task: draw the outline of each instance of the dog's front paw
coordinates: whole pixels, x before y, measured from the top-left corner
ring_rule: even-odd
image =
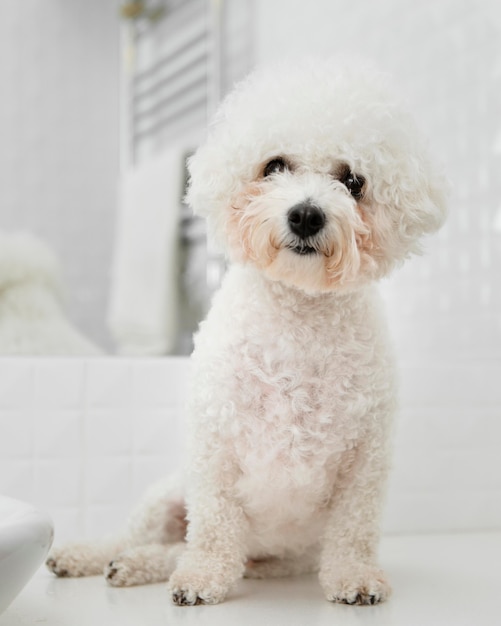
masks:
[[[319,578],[327,599],[332,602],[354,605],[373,605],[385,601],[391,593],[391,588],[382,570],[370,565],[359,563],[349,563],[330,568],[328,572],[321,570]]]
[[[228,591],[229,587],[220,576],[214,573],[205,572],[198,570],[189,570],[181,569],[175,571],[169,579],[168,588],[172,596],[173,603],[179,606],[190,606],[202,604],[216,604],[223,601]]]

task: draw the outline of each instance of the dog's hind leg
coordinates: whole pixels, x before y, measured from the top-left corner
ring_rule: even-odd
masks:
[[[172,476],[153,485],[147,492],[130,518],[126,528],[117,538],[101,541],[73,542],[53,549],[46,562],[47,568],[59,577],[76,577],[102,574],[105,567],[119,554],[131,548],[153,544],[172,544],[183,541],[186,531],[185,510],[182,483],[176,476]]]
[[[163,479],[152,485],[146,492],[138,505],[128,520],[126,536],[129,546],[138,546],[148,544],[171,544],[184,540],[187,526],[184,496],[184,485],[180,476],[176,474]]]
[[[108,583],[113,586],[128,586],[167,581],[174,570],[179,556],[187,546],[184,542],[187,523],[182,482],[174,475],[156,483],[149,488],[129,520],[127,531],[127,548],[119,554],[115,554],[103,571]]]
[[[130,586],[167,581],[176,566],[178,558],[187,546],[183,541],[173,544],[152,544],[130,548],[117,556],[105,567],[104,574],[107,582],[113,586]]]
[[[46,567],[58,577],[73,577],[90,576],[102,574],[104,566],[116,554],[125,548],[126,542],[124,538],[106,541],[71,542],[52,549],[46,561]]]

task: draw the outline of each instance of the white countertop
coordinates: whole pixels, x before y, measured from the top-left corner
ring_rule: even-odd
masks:
[[[55,579],[42,568],[0,618],[0,626],[150,626],[171,625],[243,626],[250,625],[269,626],[365,626],[499,626],[501,622],[498,599],[501,592],[501,532],[486,533],[398,536],[384,537],[381,546],[381,563],[386,570],[394,589],[392,599],[379,606],[355,607],[331,604],[324,600],[315,576],[306,576],[268,581],[243,580],[223,605],[212,606],[178,607],[171,605],[163,584],[123,589],[109,588],[101,577],[82,579]]]

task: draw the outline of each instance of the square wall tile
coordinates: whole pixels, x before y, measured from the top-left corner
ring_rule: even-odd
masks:
[[[85,470],[85,499],[86,507],[97,505],[104,505],[117,506],[129,504],[131,500],[132,486],[132,459],[128,456],[122,457],[92,458],[87,459]]]
[[[178,357],[178,358],[169,359],[168,366],[169,379],[173,388],[177,395],[177,406],[183,410],[188,398],[190,379],[192,372],[192,365],[189,358]]]
[[[170,365],[170,360],[160,359],[154,360],[146,360],[138,362],[133,368],[134,384],[134,402],[135,406],[144,409],[163,407],[171,407],[176,405],[178,400],[177,391],[177,381],[171,378],[172,369]]]
[[[501,365],[498,360],[478,362],[474,361],[427,363],[401,363],[400,368],[400,376],[401,386],[400,397],[402,407],[445,407],[449,409],[456,407],[501,407],[501,386],[499,382],[501,378]]]
[[[84,377],[85,363],[80,359],[45,359],[35,364],[34,381],[34,392],[36,405],[49,409],[76,409],[82,407],[84,387]]]
[[[134,437],[134,453],[141,456],[153,455],[169,457],[174,454],[176,455],[179,447],[179,442],[177,420],[177,409],[167,408],[162,409],[151,410],[138,410],[134,417],[133,429]]]
[[[77,459],[81,456],[82,440],[82,432],[83,412],[76,410],[44,410],[36,412],[33,427],[33,450],[35,456],[47,459]]]
[[[403,450],[422,449],[465,450],[476,449],[488,450],[501,447],[501,425],[500,412],[499,408],[464,406],[451,408],[447,407],[418,407],[405,407],[400,411],[396,421],[396,432],[395,447]]]
[[[447,450],[443,451],[436,465],[436,479],[433,488],[446,494],[479,491],[477,492],[501,491],[500,449],[490,449],[467,449]],[[498,506],[501,510],[501,500]]]
[[[98,408],[114,409],[131,407],[133,399],[133,384],[132,365],[130,360],[111,358],[93,359],[86,360],[86,373],[87,371],[85,394],[86,406],[90,409]]]
[[[81,490],[82,480],[80,460],[67,458],[53,458],[49,459],[41,459],[36,462],[35,468],[34,485],[37,501],[47,503],[47,506],[51,505],[66,506],[77,506],[81,501]]]
[[[6,459],[0,458],[0,493],[7,496],[29,502],[32,502],[35,494],[34,473],[35,473],[32,459]]]
[[[34,396],[33,392],[34,386],[34,368],[32,359],[18,358],[7,358],[5,359],[0,359],[0,409],[4,408],[11,409],[26,409],[34,406]]]
[[[0,458],[18,457],[27,459],[31,457],[33,450],[33,425],[35,413],[29,410],[0,410]]]
[[[126,525],[130,512],[130,508],[126,506],[115,506],[97,505],[93,504],[86,509],[83,516],[83,538],[92,539],[99,539],[105,536],[115,536],[121,533]]]
[[[84,537],[83,512],[79,507],[63,507],[51,504],[40,502],[33,503],[46,511],[47,511],[54,523],[54,545],[59,545],[68,541],[80,540]]]
[[[189,358],[184,357],[171,357],[160,359],[147,359],[138,361],[134,368],[134,400],[136,406],[150,408],[181,406],[185,404],[187,393],[188,378],[191,366]]]
[[[130,456],[132,453],[132,425],[133,415],[130,409],[89,409],[85,417],[85,456],[91,464],[94,457],[121,456]]]
[[[383,513],[382,528],[384,532],[425,532],[431,530],[450,530],[450,522],[448,519],[444,528],[444,521],[442,515],[442,508],[443,504],[439,494],[419,493],[403,493],[390,491]],[[436,516],[431,513],[435,510],[438,512]]]
[[[170,474],[176,472],[180,467],[176,464],[171,464],[169,460],[163,456],[151,456],[138,457],[134,459],[132,481],[132,498],[135,503],[141,499],[145,492],[152,484]]]

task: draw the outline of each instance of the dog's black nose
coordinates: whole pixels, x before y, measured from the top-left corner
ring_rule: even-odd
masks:
[[[307,202],[303,202],[292,207],[287,214],[289,226],[293,233],[304,239],[314,235],[324,227],[326,220],[324,212],[319,208]]]

